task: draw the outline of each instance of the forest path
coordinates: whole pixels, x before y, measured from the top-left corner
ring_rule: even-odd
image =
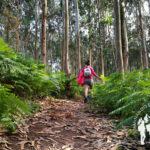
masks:
[[[84,104],[82,100],[50,100],[49,99],[41,101],[41,107],[40,111],[30,118],[26,118],[26,124],[19,129],[19,133],[15,135],[7,135],[7,141],[8,141],[5,145],[6,150],[8,146],[12,150],[116,150],[119,145],[123,145],[124,150],[126,146],[130,149],[129,147],[135,147],[136,142],[131,142],[133,143],[127,145],[126,129],[125,128],[118,131],[113,130],[114,126],[111,120],[110,116],[103,114],[99,114],[85,113],[85,111],[89,106],[88,104]],[[6,146],[7,143],[7,147]]]

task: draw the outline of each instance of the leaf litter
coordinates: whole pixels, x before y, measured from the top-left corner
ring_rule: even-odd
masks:
[[[69,100],[65,99],[60,101],[59,99],[50,101],[46,99],[41,101],[41,108],[39,112],[30,117],[25,118],[26,123],[19,126],[19,129],[17,130],[17,134],[11,134],[6,131],[8,130],[0,130],[0,150],[10,149],[11,150],[117,150],[120,146],[124,150],[135,150],[142,149],[138,146],[138,142],[134,140],[128,139],[127,134],[127,128],[123,128],[117,131],[113,129],[115,125],[112,121],[110,116],[103,114],[85,113],[86,109],[90,108],[88,104],[84,104],[83,101],[77,100]]]

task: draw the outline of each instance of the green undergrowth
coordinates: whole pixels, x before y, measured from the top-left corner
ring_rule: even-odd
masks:
[[[9,129],[13,131],[17,128],[17,123],[22,119],[24,115],[33,113],[39,110],[39,106],[33,103],[35,99],[42,99],[45,97],[54,97],[59,98],[70,97],[68,98],[74,97],[80,94],[81,88],[77,84],[76,80],[74,80],[74,76],[69,77],[71,78],[66,77],[64,73],[58,73],[50,74],[49,72],[45,72],[45,66],[39,62],[32,59],[28,59],[19,54],[15,53],[13,49],[11,49],[0,37],[0,128],[4,127]]]
[[[111,115],[117,116],[120,118],[120,122],[117,126],[117,128],[119,128],[123,126],[127,126],[134,127],[137,123],[138,119],[141,117],[145,117],[146,114],[150,115],[150,69],[149,69],[145,71],[143,71],[139,70],[125,73],[125,78],[126,79],[122,80],[121,75],[121,73],[118,73],[112,74],[108,77],[102,78],[106,81],[105,82],[104,84],[99,84],[95,85],[94,94],[94,108],[100,112],[105,112],[110,114]]]
[[[1,128],[4,127],[9,129],[13,131],[15,130],[17,126],[17,123],[20,119],[21,121],[22,116],[26,114],[29,114],[29,108],[16,96],[15,95],[15,94],[9,92],[9,89],[6,88],[2,86],[0,86],[0,126]]]

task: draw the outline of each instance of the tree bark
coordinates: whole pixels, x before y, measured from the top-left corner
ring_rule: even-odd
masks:
[[[92,66],[92,49],[90,47],[89,54],[89,58],[90,66]]]
[[[104,62],[103,50],[103,46],[101,46],[100,50],[101,64],[101,73],[104,77],[104,65],[105,67]],[[101,39],[101,31],[100,18],[101,18],[100,13],[100,9],[99,12],[99,35]],[[105,31],[104,30],[106,29],[103,29],[103,43],[105,47]],[[102,29],[104,27],[103,25]]]
[[[139,32],[139,20],[138,13],[138,9],[136,7],[136,24],[137,32]],[[140,47],[140,57],[141,67],[144,68],[143,59],[142,47],[141,49]],[[138,33],[138,39],[140,42],[141,38],[140,35]]]
[[[38,27],[39,15],[39,11],[38,13],[39,7],[39,1],[37,0],[35,6],[35,55],[34,56],[37,61],[38,59],[38,54],[39,56],[38,51],[37,45],[38,37]]]
[[[114,8],[115,22],[115,39],[116,49],[119,54],[120,64],[118,65],[121,65],[121,69],[119,71],[123,72],[122,73],[122,77],[124,80],[124,66],[123,62],[122,49],[121,34],[121,28],[120,13],[120,0],[114,0]],[[116,67],[119,68],[119,66]]]
[[[89,58],[90,66],[92,66],[92,47],[91,40],[92,30],[91,17],[91,10],[90,6],[89,5],[89,9],[88,11],[90,11],[88,13],[89,17],[88,15],[89,25],[89,48],[90,46],[89,51]],[[88,0],[88,2],[89,4],[90,5],[91,1],[92,0]]]
[[[10,32],[9,25],[9,21],[8,19],[7,28],[7,32],[6,41],[9,45],[9,40]]]
[[[78,4],[78,0],[74,0],[75,10],[76,17],[75,15],[76,19],[76,23],[75,27],[76,33],[76,45],[77,59],[77,67],[76,72],[77,70],[76,74],[78,74],[80,72],[81,68],[81,63],[80,48],[80,38],[79,23],[79,11]]]
[[[121,4],[120,2],[121,10],[120,8],[121,12],[121,31],[122,35],[121,33],[122,37],[122,49],[123,53],[124,57],[123,55],[124,65],[124,70],[127,71],[128,69],[129,54],[128,43],[127,29],[127,25],[126,21],[125,12],[124,0],[122,0]]]
[[[68,5],[68,0],[65,0],[65,72],[67,76],[70,76],[69,61],[69,20]]]
[[[19,34],[17,30],[15,33],[16,45],[16,51],[18,54],[19,42]]]
[[[144,59],[144,68],[145,70],[149,68],[148,66],[149,64],[148,59],[147,48],[146,47],[145,36],[143,28],[142,18],[141,7],[141,2],[139,2],[138,5],[139,21],[139,27],[140,31],[141,43],[143,53]]]
[[[62,17],[63,25],[62,36],[62,40],[61,45],[62,43],[61,52],[61,71],[64,72],[65,70],[65,50],[64,52],[65,48],[65,0],[62,0]]]
[[[50,33],[50,29],[49,28],[48,39],[49,37],[48,47],[49,49],[47,53],[49,52],[49,55],[47,54],[48,57],[50,61],[49,60],[50,73],[54,72],[53,71],[53,54],[54,48],[52,44],[53,42],[53,35],[54,34]]]
[[[42,46],[41,51],[42,55],[42,59],[45,65],[46,65],[46,59],[47,61],[46,56],[46,29],[47,15],[47,0],[43,0],[43,13],[42,28],[42,37],[41,42],[42,40],[41,44]]]
[[[102,46],[100,50],[101,58],[101,73],[104,77],[104,58],[103,54],[103,50]]]
[[[102,18],[100,12],[101,14],[100,6],[100,4],[101,6],[100,1],[98,1],[98,16],[99,20],[98,18],[99,24],[99,32],[98,30],[99,34],[99,39],[101,39],[101,44],[103,42],[105,48],[105,27],[101,25],[100,20],[101,19],[104,17],[104,12],[102,15],[103,15]],[[100,46],[100,54],[101,64],[100,62],[101,66],[101,73],[104,77],[105,73],[104,70],[105,72],[104,68],[105,70],[104,60],[103,50],[103,46]]]

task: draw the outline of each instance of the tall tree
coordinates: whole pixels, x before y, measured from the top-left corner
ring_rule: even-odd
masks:
[[[88,15],[89,29],[89,59],[91,67],[92,65],[92,40],[91,42],[92,38],[92,24],[91,17],[92,19],[91,14],[91,0],[88,0]]]
[[[76,74],[78,74],[81,69],[81,63],[80,48],[80,38],[79,23],[79,11],[78,4],[78,0],[74,0],[75,9],[75,13],[76,15],[75,14],[76,24],[75,28],[76,30],[76,45],[77,59],[77,64],[76,67],[77,65]]]
[[[124,63],[124,67],[125,71],[128,70],[128,66],[129,56],[128,41],[127,30],[127,26],[125,12],[125,5],[124,0],[121,0],[120,5],[120,9],[121,13],[120,11],[121,15],[121,30],[122,44],[122,48],[123,54],[124,58],[123,56]]]
[[[99,0],[98,2],[98,14],[99,28],[99,40],[102,39],[102,35],[101,32],[102,34],[101,29],[105,27],[104,26],[104,24],[102,28],[101,24],[100,19],[102,19],[101,14],[101,7],[100,9],[101,4]],[[100,48],[100,52],[101,64],[101,73],[104,77],[104,58],[103,51],[103,47],[101,44]],[[104,38],[106,37],[103,37],[103,43],[105,39]],[[104,32],[104,30],[106,29],[103,29],[103,34]],[[102,43],[101,41],[100,43]],[[103,17],[104,17],[104,16],[103,15]]]
[[[63,71],[64,73],[65,69],[65,51],[64,53],[65,47],[65,0],[61,0],[60,7],[61,5],[62,11],[62,19],[63,25],[62,34],[61,49],[61,71]]]
[[[117,67],[118,71],[121,71],[122,73],[122,77],[124,80],[124,67],[123,60],[122,49],[121,34],[121,21],[120,17],[121,19],[120,14],[120,0],[114,0],[114,9],[115,25],[115,39],[116,49],[119,54],[120,58],[119,56],[120,64],[117,63]],[[118,67],[121,65],[121,68]]]
[[[139,28],[140,30],[141,44],[143,52],[144,60],[144,69],[148,69],[148,63],[149,65],[148,59],[147,48],[146,47],[145,36],[143,28],[142,17],[141,6],[141,2],[140,0],[137,4],[138,8],[139,18]]]
[[[35,9],[35,52],[34,56],[37,61],[38,59],[38,54],[39,56],[38,51],[37,45],[38,39],[38,30],[39,16],[39,0],[36,0]]]
[[[136,7],[136,14],[135,12],[136,16],[136,27],[138,33],[139,30],[139,22],[138,11]],[[140,48],[140,61],[142,69],[144,66],[143,59],[143,55],[142,48]],[[138,36],[138,37],[139,42],[141,38],[139,34],[137,34]]]
[[[46,57],[46,29],[47,15],[47,0],[43,0],[43,12],[42,27],[42,35],[41,39],[42,37],[41,42],[41,47],[42,45],[41,49],[42,59],[45,65],[46,65],[46,60],[47,62]]]
[[[65,0],[65,72],[68,77],[70,75],[69,62],[69,19],[68,4],[68,0]]]

